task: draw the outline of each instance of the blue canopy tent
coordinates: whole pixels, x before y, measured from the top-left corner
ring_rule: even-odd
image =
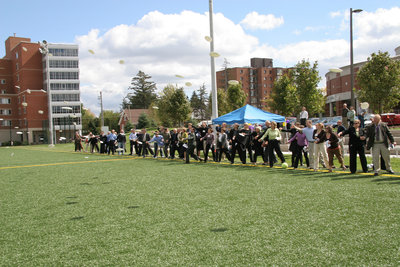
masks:
[[[279,115],[264,111],[250,105],[245,105],[244,107],[240,108],[229,113],[212,120],[213,124],[220,124],[224,123],[231,124],[237,123],[241,124],[246,123],[252,123],[250,124],[258,123],[260,124],[265,122],[266,120],[278,122],[284,122],[286,117]]]

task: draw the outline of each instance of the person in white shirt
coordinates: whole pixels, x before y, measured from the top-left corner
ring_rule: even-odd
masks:
[[[302,109],[302,111],[300,113],[300,121],[301,125],[305,126],[306,128],[306,122],[308,119],[308,115],[309,117],[307,110],[305,109],[307,108],[303,106]]]
[[[314,163],[314,143],[315,141],[313,133],[314,133],[315,128],[312,124],[311,120],[307,120],[306,123],[307,127],[303,128],[303,133],[305,134],[308,141],[308,146],[309,160],[310,164],[309,165],[311,169]]]
[[[130,146],[130,154],[128,155],[133,155],[133,147],[135,147],[135,151],[137,155],[138,154],[137,141],[138,138],[136,133],[135,130],[136,129],[131,129],[131,132],[129,136]]]

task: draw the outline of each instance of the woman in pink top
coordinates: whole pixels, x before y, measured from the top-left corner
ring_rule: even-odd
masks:
[[[291,142],[295,140],[297,141],[296,151],[294,151],[295,153],[295,159],[293,167],[296,168],[297,168],[301,157],[302,157],[302,153],[304,152],[304,156],[306,161],[307,167],[309,167],[309,162],[308,153],[307,155],[306,149],[308,146],[308,141],[305,134],[304,134],[302,129],[304,126],[300,128],[299,128],[297,133],[288,141]]]

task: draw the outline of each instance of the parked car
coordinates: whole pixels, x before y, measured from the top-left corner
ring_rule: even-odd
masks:
[[[337,126],[337,122],[340,120],[342,120],[342,117],[340,116],[336,116],[334,117],[328,118],[327,122],[324,123],[325,128],[327,126],[332,126],[334,128],[338,127]]]
[[[388,126],[399,125],[400,123],[400,114],[390,113],[383,113],[385,114],[381,114],[381,118],[383,122],[386,122]]]
[[[372,119],[374,116],[374,114],[367,114],[365,115],[364,116],[364,122],[365,126],[366,126],[372,123]]]
[[[321,118],[310,118],[309,121],[310,119],[313,125],[317,123],[320,119]]]

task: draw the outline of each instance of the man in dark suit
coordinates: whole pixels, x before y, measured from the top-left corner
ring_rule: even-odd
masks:
[[[387,172],[392,174],[394,173],[391,167],[390,162],[390,157],[389,144],[396,145],[393,137],[389,129],[386,124],[381,121],[381,115],[375,115],[370,125],[366,127],[367,145],[367,150],[372,149],[372,156],[374,168],[375,176],[379,175],[380,165],[380,155],[382,155],[383,160],[384,160]]]
[[[141,135],[139,140],[142,144],[142,155],[144,159],[148,153],[147,151],[149,151],[151,155],[154,155],[154,153],[151,148],[149,143],[150,139],[151,139],[149,134],[145,131],[147,130],[145,129],[142,130],[142,135]]]
[[[173,159],[175,158],[175,151],[178,150],[178,141],[179,143],[177,129],[173,129],[171,133],[170,140],[170,158]]]
[[[239,124],[237,123],[236,122],[231,130],[230,130],[228,135],[229,143],[231,146],[231,153],[230,157],[232,165],[234,163],[234,159],[236,154],[236,150],[238,149],[238,140],[239,128]]]

